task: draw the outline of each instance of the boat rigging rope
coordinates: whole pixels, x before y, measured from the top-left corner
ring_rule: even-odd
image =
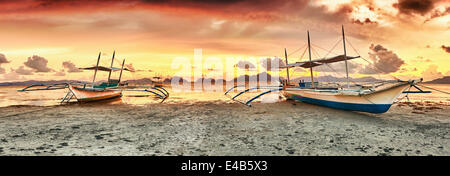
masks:
[[[299,60],[300,61],[301,61],[305,54],[307,50],[307,46],[306,48],[305,46],[304,51]],[[295,70],[293,69],[292,68],[289,72],[290,75],[293,75]],[[304,47],[303,45],[302,49]],[[289,53],[288,57],[290,55]]]
[[[292,52],[291,52],[286,56],[288,57],[299,51],[304,48],[305,48],[305,51],[303,53],[300,59],[302,58],[306,51],[306,50],[305,46],[306,48],[306,44],[303,45],[303,46],[297,49]],[[288,74],[291,74],[292,70],[288,72],[290,73]]]
[[[406,95],[396,101],[395,101],[391,104],[395,104],[401,102],[406,96],[408,105],[410,104],[409,93],[406,93]],[[409,92],[412,87],[411,85],[408,89]]]
[[[325,63],[325,65],[329,67],[334,73],[339,74],[339,72],[338,72],[329,65],[330,64]],[[336,77],[335,76],[336,81],[334,82],[338,82],[338,78]],[[340,76],[342,75],[337,75]]]
[[[333,46],[331,50],[327,50],[323,48],[321,48],[321,47],[314,44],[311,44],[316,47],[324,50],[328,52],[327,53],[324,58],[330,53],[332,52],[332,51],[337,45],[340,40],[338,40],[334,46]],[[324,64],[329,67],[331,69],[336,73],[339,73],[335,70],[330,66],[326,63]],[[336,76],[336,81],[334,82],[337,82],[338,81]],[[330,82],[328,78],[327,81],[328,81]],[[313,51],[316,51],[313,49],[312,47]]]
[[[299,51],[303,48],[306,47],[306,44],[301,47],[288,54],[287,56],[290,56],[295,53]]]
[[[308,48],[305,48],[303,53],[300,58],[300,62],[301,61],[306,53],[307,49]]]
[[[433,90],[446,94],[450,94],[449,92],[444,91],[436,89],[431,87],[425,86],[421,84],[416,84],[416,85],[429,89]]]
[[[311,48],[312,52],[315,56],[316,58],[320,58],[320,57],[317,51],[312,47]],[[329,81],[328,78],[327,81]]]
[[[327,63],[324,64],[327,66],[335,72],[338,76],[343,77],[344,77],[344,75],[338,72],[334,69]],[[354,84],[357,84],[355,81],[354,82],[352,78],[350,81],[351,82]],[[336,76],[336,82],[338,82],[338,78]]]
[[[331,50],[327,50],[317,46],[313,44],[312,45],[319,48],[324,50],[327,51],[329,52],[323,57],[321,58],[324,58],[330,54],[339,43],[340,41],[341,43],[342,39],[339,39],[332,48]],[[329,67],[331,69],[336,73],[336,75],[344,77],[343,76],[343,75],[338,72],[334,69],[327,63],[324,64]],[[311,48],[313,52],[314,53],[318,55],[317,50],[316,52],[314,48]],[[357,83],[352,80],[349,81],[355,84]],[[338,78],[336,76],[336,82],[338,82]],[[333,54],[335,54],[334,52]],[[336,55],[338,55],[337,53]]]
[[[318,57],[320,57],[317,51],[313,48],[311,48],[313,52],[314,55],[315,53],[316,57],[320,58]],[[325,65],[329,67],[335,72],[337,73],[335,74],[339,74],[336,70],[332,68],[329,64],[325,63]],[[330,82],[331,82],[329,78],[330,77],[326,77],[327,81]],[[336,81],[337,83],[338,79],[336,76]],[[337,76],[342,76],[340,75],[339,75]]]
[[[311,46],[311,50],[312,50],[314,55],[315,55],[316,58],[320,58],[320,56],[316,50],[312,47]]]
[[[341,43],[342,39],[339,39],[334,45],[331,50],[327,50],[318,46],[317,46],[313,44],[312,45],[319,48],[324,50],[329,52],[322,58],[328,57],[327,56],[331,53],[332,53],[336,55],[339,55],[331,51],[335,50],[334,49],[339,43],[340,41]]]

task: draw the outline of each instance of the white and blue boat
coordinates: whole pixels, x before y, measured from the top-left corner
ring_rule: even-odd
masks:
[[[110,67],[99,66],[100,61],[101,53],[99,53],[96,66],[84,68],[78,68],[84,70],[95,70],[93,80],[91,84],[87,83],[79,82],[72,82],[53,84],[47,84],[49,85],[41,84],[31,85],[17,91],[23,92],[49,90],[68,89],[67,94],[62,98],[61,103],[68,103],[75,98],[79,102],[89,102],[105,100],[122,97],[122,92],[124,91],[147,92],[156,95],[164,101],[169,95],[169,92],[160,85],[150,86],[134,86],[130,85],[126,82],[121,82],[123,70],[133,72],[133,70],[126,68],[124,68],[125,64],[125,59],[123,60],[121,68],[112,67],[114,63],[115,57],[115,50],[113,54]],[[96,76],[98,71],[104,71],[109,72],[108,81],[106,82],[101,82],[100,84],[96,84]],[[120,75],[118,79],[111,79],[112,72],[120,70]]]
[[[282,91],[283,95],[288,99],[296,100],[307,103],[343,110],[367,112],[372,113],[383,113],[388,111],[391,106],[401,94],[413,84],[421,81],[419,80],[414,80],[410,81],[399,81],[381,89],[363,88],[319,88],[297,87],[285,86]]]
[[[280,91],[288,99],[300,101],[306,103],[337,109],[352,111],[375,113],[382,113],[387,112],[392,105],[402,93],[430,93],[430,91],[424,91],[416,86],[423,79],[404,81],[397,79],[374,82],[358,83],[350,83],[348,73],[347,60],[359,58],[361,56],[347,56],[346,51],[344,29],[342,25],[342,32],[344,48],[344,54],[328,58],[324,58],[311,60],[311,48],[309,32],[308,33],[308,39],[309,61],[297,62],[293,64],[288,64],[287,53],[285,49],[286,64],[279,68],[286,68],[287,74],[287,80],[283,81],[282,85],[273,87],[260,87],[247,89],[230,98],[251,107],[250,103],[263,95],[273,92]],[[335,83],[333,84],[317,82],[314,81],[313,68],[319,66],[337,62],[345,62],[346,74],[347,82],[343,84]],[[301,81],[297,84],[291,84],[289,77],[289,68],[300,67],[310,70],[311,82],[305,82]],[[247,101],[239,101],[235,99],[244,93],[256,89],[271,89],[254,97]],[[420,91],[410,91],[411,86],[416,88]],[[232,89],[234,89],[240,86],[236,86],[226,92],[226,96]]]

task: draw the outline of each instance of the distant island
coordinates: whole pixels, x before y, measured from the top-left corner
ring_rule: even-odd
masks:
[[[92,83],[90,82],[85,81],[69,80],[55,80],[41,81],[33,80],[30,80],[26,81],[8,82],[4,82],[0,83],[0,86],[24,86],[36,84],[53,84],[64,83],[75,82],[88,83]],[[152,80],[148,78],[142,78],[144,79],[131,80],[127,80],[127,82],[131,83],[150,84],[152,83]],[[107,81],[105,80],[99,80],[97,83]]]
[[[74,80],[54,80],[46,81],[28,80],[30,81],[14,82],[6,82],[0,83],[0,86],[23,86],[35,84],[52,84],[70,82],[81,82]],[[331,81],[344,82],[347,80],[344,78],[338,78],[331,76],[322,76],[317,78],[318,81],[326,81],[324,82]],[[426,82],[423,83],[434,84],[450,84],[450,76],[445,76],[445,77]],[[239,76],[242,78],[235,78],[230,81],[239,82],[238,80],[259,80],[260,74],[256,75],[248,76],[250,75],[245,75]],[[147,78],[140,79],[132,80],[127,80],[128,83],[135,84],[151,84],[154,80]],[[360,78],[355,78],[351,81],[358,82],[362,82],[379,81],[381,80],[371,77],[364,77]],[[299,80],[310,81],[310,77],[300,77],[290,80],[294,82],[298,82]],[[173,78],[166,78],[161,81],[164,83],[169,84]],[[267,80],[271,80],[272,78],[270,74],[267,74]],[[216,80],[209,78],[204,78],[204,80],[210,79],[213,84]],[[90,83],[92,82],[80,81],[86,83]],[[222,82],[220,81],[224,81],[220,79],[216,81]],[[183,80],[182,77],[177,79]],[[201,77],[197,82],[202,80]],[[185,80],[184,81],[190,82],[191,81]]]
[[[431,81],[425,82],[423,83],[436,84],[450,84],[450,76],[444,76],[446,77],[436,79]]]
[[[54,84],[70,82],[79,82],[81,81],[69,80],[53,80],[45,81],[29,80],[30,81],[8,82],[4,82],[0,83],[0,86],[23,86],[35,84]]]

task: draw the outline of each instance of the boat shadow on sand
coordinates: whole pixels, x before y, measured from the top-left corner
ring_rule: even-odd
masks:
[[[304,108],[309,109],[313,109],[316,111],[325,113],[331,115],[335,117],[339,117],[349,119],[371,120],[371,121],[375,120],[376,121],[384,121],[389,115],[389,117],[394,116],[403,116],[402,112],[397,112],[398,109],[401,108],[403,109],[408,108],[408,106],[405,106],[406,103],[401,103],[398,105],[396,104],[391,107],[391,109],[395,109],[394,112],[390,111],[386,113],[382,113],[376,114],[372,113],[355,111],[336,109],[328,107],[317,105],[301,102],[293,100],[286,100],[285,102],[293,106],[301,106]],[[414,109],[415,105],[411,105],[410,107]],[[435,109],[443,109],[441,108],[432,108]],[[410,113],[417,113],[414,111]],[[427,112],[423,112],[422,114],[426,113]]]

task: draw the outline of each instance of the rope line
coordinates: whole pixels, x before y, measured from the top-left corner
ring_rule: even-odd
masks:
[[[306,53],[307,49],[308,48],[305,48],[303,53],[301,57],[300,56],[300,61],[301,61]]]
[[[339,39],[334,45],[331,50],[327,50],[318,46],[317,46],[313,44],[312,45],[319,48],[324,50],[329,52],[322,58],[328,57],[327,56],[331,53],[332,53],[336,55],[340,55],[338,54],[337,54],[333,52],[332,52],[336,46],[337,46],[340,41],[342,41],[342,39]]]
[[[450,94],[450,92],[448,92],[440,90],[430,87],[422,85],[416,84],[419,86],[427,88],[433,90],[446,94]]]
[[[306,46],[306,44],[301,47],[288,54],[287,56],[290,56],[299,51]]]
[[[312,50],[314,55],[315,55],[316,58],[320,58],[320,56],[318,52],[312,47],[311,46],[311,50]]]

